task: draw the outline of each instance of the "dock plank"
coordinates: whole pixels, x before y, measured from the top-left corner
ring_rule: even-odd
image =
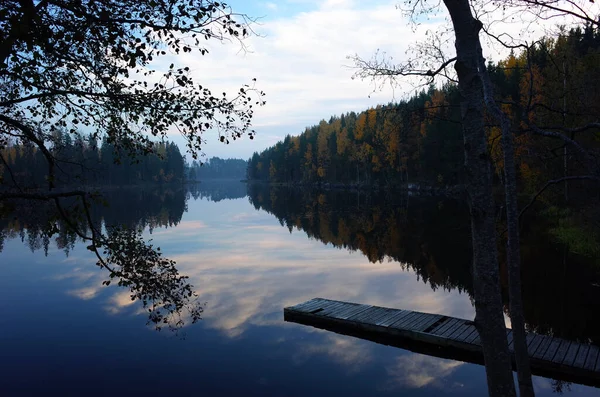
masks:
[[[463,325],[463,321],[459,320],[455,322],[442,333],[441,332],[440,336],[447,337],[454,332]]]
[[[476,330],[475,326],[471,324],[471,325],[468,326],[467,329],[457,337],[456,340],[466,342],[466,341],[470,336],[473,332],[476,332]]]
[[[578,352],[581,345],[580,344],[576,342],[572,342],[570,346],[562,363],[563,365],[568,366],[572,366],[574,362]]]
[[[424,325],[422,324],[429,324],[435,321],[436,319],[435,315],[430,314],[426,314],[420,318],[416,321],[410,326],[410,329],[417,331]]]
[[[443,327],[447,325],[450,320],[451,322],[453,318],[451,317],[444,317],[446,318],[442,318],[442,320],[435,326],[428,332],[435,333]]]
[[[394,328],[402,328],[404,324],[411,321],[417,316],[421,313],[415,312],[411,312],[410,314],[406,316],[391,324],[389,327]]]
[[[571,341],[566,340],[562,339],[560,345],[557,350],[557,351],[552,360],[553,363],[557,364],[561,364],[565,358],[566,355],[568,350],[571,343]]]
[[[380,312],[374,315],[370,318],[369,317],[368,322],[371,324],[377,324],[380,320],[384,319],[389,318],[390,315],[395,314],[393,313],[393,309],[387,309],[385,310]]]
[[[318,310],[324,310],[329,307],[337,303],[336,301],[327,301],[321,299],[307,307],[303,308],[302,311],[309,313],[313,313],[313,314]]]
[[[528,346],[528,351],[530,356],[532,356],[544,339],[544,336],[542,335],[535,335],[531,342]]]
[[[507,338],[508,346],[509,350],[513,350],[515,349],[511,348],[513,345],[513,341],[514,335],[512,329],[508,330],[507,331]]]
[[[424,331],[440,319],[443,317],[439,315],[435,315],[427,319],[414,328],[415,331],[423,332]]]
[[[369,305],[360,305],[360,307],[358,307],[354,310],[341,314],[335,314],[334,318],[342,320],[346,320],[352,317],[364,312],[369,309],[373,307]]]
[[[346,318],[359,312],[363,310],[366,310],[367,306],[363,305],[357,305],[353,306],[350,306],[329,315],[329,316],[333,318],[340,319]]]
[[[455,331],[447,335],[449,336],[446,336],[450,339],[454,340],[461,334],[469,327],[469,324],[465,323],[464,323],[458,327]]]
[[[405,310],[397,310],[399,311],[395,314],[378,323],[378,325],[385,327],[389,326],[400,319],[405,317],[411,313],[413,313],[412,312]]]
[[[582,344],[577,354],[575,361],[573,362],[573,366],[579,368],[583,368],[586,359],[589,351],[589,345],[586,345]]]
[[[312,310],[312,308],[319,304],[321,304],[323,300],[320,298],[313,298],[311,300],[301,304],[294,306],[291,307],[292,310],[304,311],[306,312]]]
[[[562,340],[558,338],[554,338],[552,342],[549,346],[546,352],[542,358],[543,359],[552,362],[554,357],[556,354],[562,342]]]
[[[402,326],[402,328],[410,330],[416,324],[426,316],[426,314],[422,313],[416,313],[416,316],[414,316],[409,320],[406,321]]]
[[[552,342],[553,338],[549,336],[544,336],[541,342],[535,352],[533,350],[529,353],[531,357],[538,358],[542,358],[546,352],[546,351]]]
[[[340,310],[341,309],[347,309],[349,305],[348,305],[343,302],[337,302],[329,306],[316,314],[320,316],[327,316],[336,312]]]
[[[448,329],[456,324],[459,320],[460,319],[452,318],[448,319],[443,326],[431,332],[433,334],[440,335],[440,336]]]
[[[587,370],[592,371],[594,370],[597,359],[598,358],[599,350],[597,346],[590,346],[588,354],[583,368]]]
[[[315,303],[319,301],[319,298],[313,298],[313,299],[290,307],[290,309],[295,310],[302,310],[302,308]]]
[[[479,334],[477,329],[475,326],[475,330],[470,336],[466,337],[468,338],[464,341],[470,344],[479,344],[475,342],[478,340],[479,336]]]
[[[372,306],[366,310],[348,318],[349,321],[358,322],[363,322],[363,320],[371,316],[375,313],[379,312],[382,309],[375,306]]]
[[[418,344],[415,351],[422,351],[427,345],[426,354],[447,358],[453,358],[460,353],[459,360],[478,363],[483,363],[482,349],[478,331],[472,321],[442,315],[317,298],[305,302],[284,308],[284,320],[334,330],[339,333],[365,338],[379,342],[412,350],[411,344]],[[532,373],[561,380],[581,382],[598,387],[600,386],[600,347],[533,333],[527,333],[526,339],[531,360]],[[510,352],[514,355],[514,331],[507,328],[506,333]],[[379,336],[386,336],[385,342],[380,340]]]

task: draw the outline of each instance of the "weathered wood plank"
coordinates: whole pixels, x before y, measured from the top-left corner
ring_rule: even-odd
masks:
[[[410,325],[410,329],[415,331],[419,330],[422,326],[424,324],[430,323],[428,324],[434,323],[437,318],[435,315],[430,314],[426,314],[420,318],[415,322]]]
[[[458,320],[451,326],[446,329],[440,336],[447,337],[463,325],[463,322],[460,320]]]
[[[530,358],[537,349],[544,339],[544,336],[540,335],[535,335],[528,347],[528,351],[530,356]]]
[[[533,350],[529,353],[531,357],[538,358],[542,358],[546,351],[550,345],[553,339],[552,337],[548,336],[543,336],[542,340],[535,352]]]
[[[389,327],[394,328],[402,328],[405,323],[412,321],[415,317],[419,316],[420,313],[416,312],[411,312],[410,314],[406,316],[391,324]]]
[[[558,338],[554,338],[552,342],[549,346],[546,352],[543,356],[542,359],[552,362],[552,361],[558,350],[562,342],[562,340]]]
[[[345,312],[335,313],[336,314],[329,316],[338,319],[344,320],[363,312],[367,310],[373,306],[363,305],[358,305],[358,307],[352,308]]]
[[[513,339],[514,335],[512,329],[508,330],[507,331],[507,339],[509,350],[512,350],[511,347],[513,344]]]
[[[580,344],[576,342],[572,342],[562,363],[563,365],[568,366],[572,366],[578,353],[579,349],[581,346]]]
[[[367,320],[368,323],[374,325],[382,319],[387,318],[392,314],[394,313],[394,309],[385,309],[385,310],[376,314]]]
[[[395,328],[410,329],[410,326],[420,319],[424,316],[424,313],[416,312],[414,312],[414,315],[410,317],[407,317],[405,321],[400,323],[394,326]]]
[[[320,304],[324,301],[320,298],[315,298],[304,303],[291,307],[292,310],[302,311],[306,312],[312,310],[312,308],[319,304]]]
[[[443,317],[439,315],[435,315],[430,318],[427,319],[417,326],[413,328],[416,331],[423,332],[429,327]]]
[[[419,325],[420,324],[430,318],[431,315],[429,314],[423,313],[422,315],[417,318],[415,318],[415,320],[405,325],[406,329],[413,330],[415,330]]]
[[[328,307],[337,303],[336,301],[330,301],[322,299],[307,307],[303,308],[303,312],[311,313],[315,313],[318,310],[324,310]]]
[[[561,340],[560,346],[559,346],[557,351],[552,360],[553,363],[557,364],[561,364],[565,358],[571,342],[566,340]]]
[[[344,309],[348,307],[344,302],[336,302],[328,306],[316,314],[320,316],[327,316],[330,314],[340,310],[340,309]]]
[[[375,324],[375,325],[382,326],[383,323],[387,324],[392,322],[396,320],[401,316],[405,314],[404,311],[398,310],[394,310],[390,312],[385,316],[379,319]]]
[[[397,313],[389,317],[384,320],[379,322],[378,325],[386,327],[390,326],[390,325],[399,320],[407,316],[412,313],[411,311],[403,310],[399,310]]]
[[[295,310],[302,311],[304,307],[306,307],[319,301],[321,299],[319,298],[313,298],[313,299],[290,307],[290,309]]]
[[[363,323],[369,323],[369,320],[375,316],[385,311],[383,310],[386,310],[380,307],[375,307],[375,306],[370,309],[364,312],[357,316],[351,317],[350,320]]]
[[[352,309],[355,309],[357,305],[352,304],[352,305],[347,304],[342,302],[341,304],[334,307],[334,306],[329,307],[328,309],[321,312],[319,314],[323,316],[324,315],[332,317],[336,316],[338,314],[346,312]]]
[[[590,346],[588,354],[583,368],[590,371],[593,371],[598,357],[599,352],[599,348],[596,346]]]
[[[475,326],[475,330],[470,336],[466,337],[468,338],[464,341],[470,344],[480,344],[475,342],[478,340],[479,334],[477,329]]]
[[[348,321],[359,322],[363,322],[363,319],[367,318],[372,315],[376,312],[380,312],[378,311],[382,309],[375,306],[371,306],[370,308],[355,315],[348,318]]]
[[[412,341],[433,346],[433,350],[427,350],[426,354],[438,355],[429,351],[452,351],[455,355],[459,351],[473,355],[481,355],[481,346],[479,334],[473,322],[441,315],[337,301],[320,298],[314,298],[309,301],[285,308],[284,315],[286,321],[292,321],[328,329],[328,324],[353,330],[350,334],[354,336],[371,333],[388,336],[386,340],[370,339],[383,343],[404,348],[404,344]],[[600,347],[532,333],[528,333],[526,337],[533,371],[543,370],[540,375],[560,379],[563,375],[591,381],[591,385],[600,386]],[[514,331],[507,328],[507,340],[510,351],[514,353]],[[335,332],[347,333],[336,327]],[[458,358],[472,362],[473,358]]]
[[[453,319],[452,317],[446,317],[446,318],[428,332],[434,334],[443,327],[447,325],[447,323]]]
[[[462,334],[469,326],[468,324],[464,323],[463,323],[453,332],[448,334],[447,337],[450,339],[455,340],[458,335]]]
[[[459,320],[455,318],[451,318],[450,320],[447,320],[443,326],[431,332],[433,334],[440,335],[440,336],[449,328],[455,325]]]
[[[589,351],[589,345],[586,345],[582,344],[577,354],[577,356],[574,362],[573,361],[573,366],[579,368],[583,368],[586,359]]]
[[[475,326],[471,324],[456,338],[457,341],[461,341],[466,343],[467,339],[472,335],[472,333],[476,332],[476,330]]]

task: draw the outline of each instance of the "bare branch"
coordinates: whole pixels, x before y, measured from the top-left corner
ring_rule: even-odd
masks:
[[[568,176],[548,181],[532,198],[528,204],[520,211],[519,220],[525,212],[530,208],[542,193],[548,188],[553,185],[561,183],[566,181],[583,180],[589,180],[594,181],[600,183],[600,177],[592,175],[583,175],[579,176]]]

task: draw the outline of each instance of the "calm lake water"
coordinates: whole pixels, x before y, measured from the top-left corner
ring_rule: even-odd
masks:
[[[106,277],[82,242],[61,240],[45,242],[26,230],[23,221],[14,218],[2,220],[0,296],[0,396],[57,395],[202,395],[301,396],[484,395],[487,391],[484,367],[429,356],[283,321],[283,307],[320,297],[472,318],[469,233],[466,209],[462,203],[401,195],[384,197],[346,192],[321,193],[251,186],[248,194],[245,184],[205,184],[191,188],[193,192],[125,190],[106,193],[110,207],[101,210],[106,223],[136,225],[188,276],[206,306],[202,320],[177,335],[163,329],[160,333],[145,325],[147,318],[123,287],[100,285]],[[599,342],[598,262],[580,258],[554,243],[541,230],[525,229],[523,254],[526,316],[530,328],[574,339]],[[564,392],[569,395],[600,395],[600,389],[565,383]],[[534,381],[538,395],[552,395],[557,382],[537,376]]]

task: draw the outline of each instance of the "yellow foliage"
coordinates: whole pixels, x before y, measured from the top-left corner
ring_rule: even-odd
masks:
[[[355,137],[357,141],[359,141],[363,139],[365,135],[365,131],[367,119],[367,113],[363,112],[358,117],[356,123],[356,130]]]

